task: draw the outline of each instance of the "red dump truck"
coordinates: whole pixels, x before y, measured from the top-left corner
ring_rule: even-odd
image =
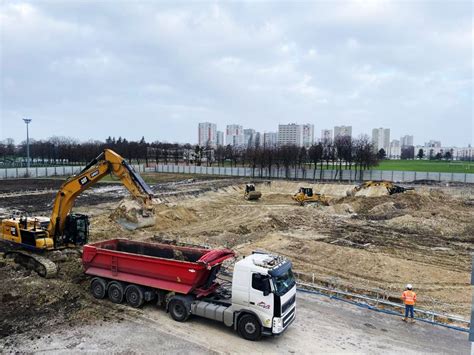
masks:
[[[133,241],[122,239],[114,239],[84,246],[82,259],[85,273],[91,276],[91,294],[98,299],[108,297],[113,303],[120,303],[124,301],[132,307],[141,307],[146,301],[155,301],[158,306],[164,307],[174,320],[183,322],[192,314],[222,322],[227,326],[232,327],[246,340],[257,340],[263,335],[280,335],[295,320],[296,286],[289,259],[257,251],[234,264],[231,286],[227,282],[218,282],[218,274],[221,268],[222,262],[235,256],[234,251],[227,249],[209,249]]]

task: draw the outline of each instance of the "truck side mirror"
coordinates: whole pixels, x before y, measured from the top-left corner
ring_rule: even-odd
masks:
[[[263,278],[263,295],[266,296],[270,294],[271,293],[270,282],[269,278]]]

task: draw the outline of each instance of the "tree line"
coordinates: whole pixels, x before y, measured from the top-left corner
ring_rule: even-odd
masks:
[[[339,171],[345,169],[359,171],[364,170],[377,165],[382,156],[376,152],[368,136],[362,135],[356,139],[346,136],[314,144],[307,148],[293,145],[275,146],[255,145],[248,147],[238,147],[229,145],[216,147],[185,144],[158,142],[148,142],[143,138],[137,142],[123,138],[108,137],[105,141],[96,141],[80,142],[76,139],[64,137],[53,137],[46,140],[30,140],[30,158],[33,165],[85,164],[97,156],[106,148],[112,149],[132,163],[143,163],[149,166],[155,164],[176,164],[216,166],[228,166],[235,167],[240,166],[252,168],[255,175],[262,174],[265,170],[270,171],[274,168],[283,169],[288,177],[291,169],[303,169],[303,171],[312,171],[315,178],[316,171],[331,168]],[[0,159],[4,166],[15,164],[25,164],[26,150],[26,142],[16,145],[11,138],[0,142]]]

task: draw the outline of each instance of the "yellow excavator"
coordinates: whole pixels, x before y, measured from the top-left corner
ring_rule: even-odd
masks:
[[[150,213],[153,209],[152,203],[153,193],[151,189],[126,161],[119,155],[110,149],[106,149],[77,174],[70,177],[64,182],[57,193],[54,202],[51,217],[39,217],[17,216],[1,221],[0,240],[6,242],[8,248],[5,257],[12,256],[16,262],[36,271],[42,277],[54,277],[57,273],[57,265],[47,257],[49,252],[70,247],[82,246],[88,242],[89,228],[89,220],[87,215],[71,212],[75,200],[77,196],[109,174],[119,179],[134,197],[142,203],[143,211]]]
[[[262,193],[258,191],[257,192],[254,184],[248,183],[250,184],[246,184],[244,194],[244,199],[249,200],[257,200],[261,198],[262,194]]]
[[[297,193],[293,195],[293,197],[292,198],[302,206],[308,203],[316,203],[322,205],[328,206],[329,205],[329,201],[327,197],[325,195],[314,192],[312,188],[300,187]]]
[[[350,196],[355,196],[358,192],[362,190],[369,189],[372,187],[377,187],[381,186],[386,188],[389,195],[392,195],[398,193],[403,193],[410,190],[414,190],[414,188],[412,187],[405,187],[398,185],[397,185],[390,181],[366,181],[359,185],[348,191],[347,195]]]

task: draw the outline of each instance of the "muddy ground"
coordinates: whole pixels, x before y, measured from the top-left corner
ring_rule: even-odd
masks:
[[[78,198],[75,211],[88,213],[91,217],[91,241],[120,237],[147,240],[169,239],[218,247],[231,247],[242,255],[257,249],[264,249],[291,257],[299,276],[324,284],[331,283],[343,287],[368,293],[375,289],[384,291],[393,298],[397,298],[407,282],[413,283],[417,292],[420,306],[429,308],[436,303],[436,310],[457,314],[469,318],[471,303],[470,271],[474,237],[474,207],[470,202],[474,197],[474,188],[467,186],[417,186],[415,191],[389,196],[381,189],[348,198],[347,191],[355,185],[329,184],[309,185],[330,198],[330,206],[307,205],[299,206],[290,198],[302,183],[274,181],[270,184],[258,184],[257,188],[264,194],[261,200],[246,202],[243,198],[243,180],[237,179],[200,180],[192,181],[180,177],[179,181],[154,183],[152,187],[157,196],[155,226],[132,232],[124,229],[110,218],[119,201],[129,194],[121,187],[113,184],[101,185]],[[38,326],[55,329],[83,324],[100,324],[112,319],[119,322],[129,312],[127,308],[97,301],[88,294],[88,279],[83,275],[79,257],[71,257],[66,261],[59,263],[60,273],[59,278],[46,280],[7,261],[0,261],[0,336],[13,347],[19,333],[34,338]],[[37,180],[19,180],[17,188],[13,180],[8,181],[8,187],[1,180],[0,211],[6,214],[12,209],[21,209],[38,214],[48,215],[55,192],[32,194],[11,194],[17,191],[57,188],[56,183]]]

